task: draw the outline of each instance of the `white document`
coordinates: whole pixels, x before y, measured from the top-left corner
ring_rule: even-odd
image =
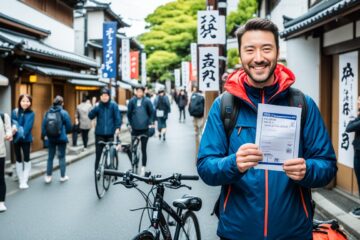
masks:
[[[283,164],[286,160],[296,158],[298,157],[300,133],[301,121],[301,108],[272,105],[266,104],[259,104],[258,107],[257,123],[256,138],[256,142],[263,154],[263,160],[254,168],[259,169],[265,169],[279,171],[283,171]]]

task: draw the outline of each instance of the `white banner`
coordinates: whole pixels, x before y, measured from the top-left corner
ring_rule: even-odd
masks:
[[[190,67],[189,62],[182,62],[181,67],[182,74],[181,75],[181,80],[182,78],[181,85],[182,87],[186,87],[190,79],[189,80],[190,76]]]
[[[191,75],[192,73],[192,78],[190,79],[197,79],[197,44],[195,43],[191,43],[191,62],[192,70]]]
[[[174,72],[175,84],[176,88],[179,88],[181,86],[180,73],[180,69],[175,69]]]
[[[146,63],[146,53],[141,53],[141,84],[145,86],[147,81]]]
[[[339,55],[339,130],[338,159],[339,163],[343,164],[353,169],[353,162],[354,152],[352,144],[351,144],[354,139],[354,133],[346,133],[345,130],[350,120],[351,116],[356,117],[357,113],[358,79],[358,52],[352,52],[348,53]]]
[[[198,21],[197,34],[198,32],[197,40],[198,44],[225,44],[225,18],[224,16],[222,20],[219,19],[219,12],[216,10],[213,10],[209,11],[198,11],[197,19]]]
[[[129,80],[131,79],[130,64],[130,40],[128,39],[122,39],[121,42],[121,64],[122,80]]]
[[[202,91],[219,91],[219,52],[218,47],[199,47],[199,89]]]

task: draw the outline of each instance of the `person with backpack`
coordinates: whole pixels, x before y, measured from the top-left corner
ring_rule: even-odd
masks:
[[[42,131],[41,135],[43,140],[48,142],[48,156],[46,174],[44,179],[46,184],[52,182],[53,160],[57,149],[60,169],[60,182],[66,182],[69,178],[66,174],[66,148],[68,141],[67,134],[71,132],[72,126],[71,122],[70,117],[67,111],[63,109],[64,102],[63,97],[58,95],[54,98],[52,107],[47,111],[44,117],[42,124]]]
[[[134,141],[136,136],[141,136],[148,135],[149,132],[149,128],[152,128],[154,123],[154,109],[153,105],[149,99],[144,96],[144,92],[145,88],[141,85],[135,87],[135,96],[129,101],[127,115],[128,121],[131,127],[131,131],[132,141]],[[148,137],[141,137],[142,165],[140,175],[144,176],[147,162],[147,147]]]
[[[32,102],[32,97],[27,94],[20,94],[18,101],[18,107],[12,111],[11,118],[13,125],[15,125],[14,130],[15,133],[13,141],[15,155],[16,157],[16,170],[18,178],[19,184],[20,189],[28,189],[28,181],[31,170],[30,153],[31,144],[33,140],[32,131],[33,126],[35,117],[35,113],[31,110]]]
[[[6,206],[5,205],[6,189],[5,174],[5,164],[6,150],[5,141],[12,141],[13,133],[11,125],[11,120],[8,114],[0,112],[0,212],[3,212],[7,210]]]
[[[292,101],[299,98],[293,95],[291,86],[295,81],[295,76],[290,70],[277,62],[279,54],[279,34],[277,26],[271,20],[256,18],[250,20],[238,30],[237,35],[242,68],[229,75],[224,87],[227,92],[233,96],[233,106],[222,108],[222,98],[225,94],[215,100],[210,110],[199,148],[197,166],[198,174],[206,184],[213,186],[221,186],[221,190],[218,207],[215,209],[219,217],[217,235],[222,239],[241,239],[245,240],[262,239],[272,240],[279,239],[312,239],[312,218],[314,214],[311,202],[311,189],[326,186],[335,176],[337,171],[336,158],[333,147],[319,110],[314,101],[310,97],[300,93],[306,106],[299,104],[295,107],[301,107],[305,117],[300,137],[299,154],[298,158],[286,160],[283,165],[284,172],[254,169],[263,158],[263,153],[255,142],[258,103],[282,106],[293,106]],[[233,112],[235,107],[239,110],[231,122],[228,115]],[[233,121],[233,125],[228,135],[225,126]]]
[[[179,116],[179,122],[185,122],[186,118],[185,108],[188,103],[188,97],[186,91],[183,89],[181,89],[177,97],[177,101],[176,101],[179,108],[180,115]],[[183,119],[182,121],[182,117],[183,115]]]
[[[88,116],[89,113],[92,107],[91,103],[90,102],[90,98],[87,96],[83,96],[82,102],[78,105],[75,114],[75,124],[78,125],[80,130],[84,147],[84,150],[86,150],[88,145],[88,138],[89,130],[91,129],[92,123]]]
[[[111,93],[109,88],[105,87],[100,90],[100,99],[99,103],[95,104],[88,114],[89,119],[92,120],[96,118],[95,137],[96,158],[95,159],[95,169],[97,169],[101,156],[104,145],[99,143],[100,141],[109,142],[114,141],[114,135],[118,135],[120,133],[120,129],[122,120],[118,104],[111,100]]]
[[[158,95],[155,100],[154,102],[155,112],[157,124],[159,140],[161,140],[161,138],[164,142],[166,139],[166,122],[169,114],[171,110],[170,103],[168,97],[165,93],[164,89],[162,89],[158,91]]]
[[[193,87],[193,92],[191,96],[188,111],[189,109],[189,113],[193,118],[193,123],[196,136],[196,137],[200,139],[202,132],[204,121],[204,115],[205,99],[203,95],[200,90],[197,89],[197,87]]]

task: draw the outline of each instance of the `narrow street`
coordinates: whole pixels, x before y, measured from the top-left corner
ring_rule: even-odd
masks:
[[[128,209],[143,207],[144,202],[140,194],[134,189],[127,189],[120,185],[112,186],[103,199],[99,201],[96,196],[93,176],[94,154],[68,166],[67,170],[70,180],[65,183],[59,183],[59,171],[55,171],[53,175],[53,182],[48,185],[44,183],[43,176],[30,181],[30,189],[23,191],[7,191],[12,193],[6,199],[8,211],[0,215],[0,238],[9,240],[16,239],[52,240],[59,239],[131,239],[137,232],[141,211],[131,213]],[[195,161],[195,139],[191,118],[187,118],[185,123],[178,123],[178,111],[174,103],[168,122],[168,131],[166,143],[155,137],[151,138],[148,145],[148,169],[154,173],[166,176],[173,173],[196,174]],[[198,196],[203,199],[203,207],[197,214],[200,223],[202,238],[208,240],[217,239],[216,234],[217,218],[209,215],[219,192],[218,188],[206,186],[202,181],[196,182],[186,182],[194,188],[190,191],[184,188],[176,190],[166,189],[165,196],[169,203],[187,193]],[[131,167],[127,156],[120,153],[120,170],[125,171]],[[147,185],[139,183],[141,189],[149,189]],[[149,223],[144,220],[143,229]]]

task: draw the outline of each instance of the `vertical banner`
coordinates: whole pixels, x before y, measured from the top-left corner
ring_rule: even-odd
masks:
[[[195,43],[191,43],[191,69],[190,80],[192,81],[196,81],[197,79],[197,44]]]
[[[190,75],[190,69],[189,62],[182,62],[181,67],[182,75],[181,73],[182,77],[181,75],[182,82],[181,86],[185,88],[186,88],[189,81]]]
[[[139,79],[139,51],[131,51],[130,54],[130,58],[131,74],[131,79]]]
[[[199,47],[199,89],[202,91],[219,91],[219,51],[218,47]]]
[[[358,52],[352,52],[348,53],[339,55],[339,128],[338,161],[342,164],[351,168],[353,168],[353,163],[354,151],[352,146],[352,142],[354,138],[354,133],[346,133],[345,130],[349,122],[352,118],[357,116],[357,111],[358,81]]]
[[[122,80],[129,80],[131,79],[130,66],[130,40],[127,38],[125,38],[121,40],[121,64]]]
[[[104,22],[103,25],[103,62],[102,77],[105,78],[116,78],[116,74],[117,70],[116,65],[116,41],[117,23],[115,22]]]
[[[220,22],[219,16],[219,12],[216,10],[213,10],[209,11],[198,11],[197,20],[197,40],[198,44],[225,44],[225,25],[223,25],[225,20],[225,17],[222,21],[222,25]]]
[[[179,88],[181,86],[180,73],[180,69],[175,69],[174,72],[175,84],[176,88]]]
[[[146,64],[146,53],[144,52],[142,53],[141,54],[141,83],[144,87],[146,85],[147,79]]]

